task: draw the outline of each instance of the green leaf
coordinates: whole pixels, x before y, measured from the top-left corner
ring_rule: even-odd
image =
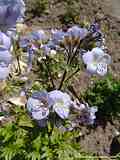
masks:
[[[18,122],[18,125],[24,127],[28,127],[33,128],[34,126],[32,121],[30,117],[26,114],[25,115],[21,115],[21,116]]]

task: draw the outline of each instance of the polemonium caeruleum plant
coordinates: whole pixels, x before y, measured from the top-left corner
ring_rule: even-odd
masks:
[[[58,30],[52,30],[48,39],[44,31],[43,30],[33,31],[28,33],[24,32],[26,34],[21,34],[21,31],[16,32],[17,23],[22,22],[24,16],[25,8],[24,2],[21,0],[20,1],[16,0],[8,0],[4,1],[0,1],[0,6],[1,8],[0,13],[1,17],[0,24],[2,30],[10,36],[12,32],[10,31],[15,31],[15,35],[17,35],[17,39],[15,39],[18,49],[22,48],[26,52],[28,68],[27,72],[29,73],[31,71],[34,54],[42,50],[43,49],[45,60],[44,62],[49,73],[47,78],[50,79],[53,87],[50,92],[41,92],[33,93],[31,97],[28,100],[27,104],[27,108],[33,119],[37,120],[41,124],[47,121],[51,112],[56,113],[60,119],[68,119],[70,114],[73,103],[69,94],[65,93],[61,91],[65,81],[67,81],[75,75],[80,69],[79,62],[83,62],[87,66],[87,70],[91,75],[96,74],[103,76],[107,73],[107,68],[111,61],[111,57],[105,53],[104,46],[104,37],[100,29],[99,24],[95,22],[88,28],[81,27],[76,25],[74,26],[68,27]],[[5,34],[1,32],[1,38],[0,43],[1,41],[0,56],[0,69],[1,73],[5,73],[3,77],[1,77],[1,80],[6,79],[9,73],[9,65],[11,62],[11,55],[10,51],[11,41]],[[81,104],[76,104],[80,109],[80,113],[82,116],[78,116],[80,121],[84,123],[90,124],[94,123],[96,109],[91,108],[87,105]],[[62,65],[63,70],[62,71],[62,75],[59,80],[58,83],[54,83],[54,78],[57,79],[55,74],[51,72],[51,68],[50,64],[58,61],[57,63]],[[62,63],[61,59],[54,59],[51,55],[56,55],[60,54],[62,58],[65,61],[63,65]],[[18,54],[17,57],[19,65],[19,59],[21,55]],[[76,69],[74,73],[72,67]],[[15,50],[16,53],[19,50]],[[80,106],[84,106],[83,108]],[[87,119],[88,121],[84,120]]]
[[[73,75],[74,75],[80,71],[80,66],[78,65],[82,62],[87,66],[87,70],[91,75],[96,74],[103,76],[108,73],[107,72],[107,68],[108,66],[111,62],[111,56],[106,53],[104,36],[100,29],[100,25],[99,24],[95,22],[88,28],[82,28],[79,26],[74,26],[59,30],[52,30],[50,40],[49,38],[48,43],[42,46],[44,52],[44,56],[46,56],[46,60],[50,63],[50,59],[47,57],[51,57],[51,51],[57,51],[58,54],[64,53],[64,57],[65,63],[62,65],[65,65],[63,75],[59,86],[56,86],[56,88],[61,89],[63,86],[65,81],[67,81],[73,77]],[[78,67],[72,72],[71,66]],[[53,74],[48,74],[51,75]]]

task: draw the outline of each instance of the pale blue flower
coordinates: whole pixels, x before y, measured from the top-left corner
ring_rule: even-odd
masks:
[[[52,30],[52,40],[55,45],[59,45],[60,43],[61,42],[62,42],[66,33],[67,32],[65,32],[61,30]]]
[[[30,43],[30,39],[26,36],[24,36],[20,38],[19,44],[21,48],[27,48],[28,47]]]
[[[2,62],[1,64],[0,62],[0,81],[5,80],[6,80],[9,75],[10,69],[7,65],[6,67],[6,64]]]
[[[9,50],[11,46],[11,40],[7,35],[0,31],[0,48],[8,49]]]
[[[94,124],[95,118],[96,120],[96,115],[94,114],[98,111],[97,107],[93,106],[94,107],[90,107],[89,111],[90,113],[89,122],[90,124]]]
[[[64,119],[68,118],[70,110],[71,103],[71,99],[69,95],[66,93],[64,93],[58,90],[54,90],[54,91],[49,92],[49,96],[53,101],[54,105],[53,103],[53,109],[58,115],[59,116],[63,119]]]
[[[95,48],[91,51],[89,51],[82,56],[83,60],[83,61],[87,66],[87,71],[92,74],[97,74],[101,76],[104,76],[107,72],[107,67],[111,62],[111,56],[105,53],[104,52],[102,49],[97,47],[98,48]]]
[[[49,114],[49,108],[51,107],[52,103],[51,99],[49,97],[47,92],[36,92],[32,94],[32,96],[28,99],[27,106],[28,111],[30,112],[33,118],[37,120],[41,120],[47,118],[47,117]]]
[[[31,33],[31,39],[35,40],[36,41],[42,41],[47,39],[47,37],[44,31],[42,30],[38,30]]]
[[[15,26],[17,21],[21,21],[23,18],[25,10],[25,5],[23,0],[0,0],[0,29],[6,32],[9,28],[11,28]]]
[[[67,32],[68,36],[69,36],[82,39],[85,38],[88,33],[88,30],[85,28],[81,28],[77,26],[72,26],[74,27],[69,28]]]
[[[50,40],[47,44],[41,46],[41,48],[42,48],[45,55],[46,56],[47,55],[51,55],[51,51],[56,51],[57,50],[57,46],[55,45],[53,41]]]
[[[96,22],[92,24],[91,24],[89,28],[89,30],[91,33],[100,32],[100,25]]]
[[[81,124],[87,125],[91,125],[94,124],[96,117],[96,115],[95,115],[98,110],[99,109],[95,106],[89,107],[88,103],[83,103],[85,104],[79,103],[75,103],[74,101],[73,106],[73,107],[77,112],[78,110],[78,114],[75,120],[74,119],[74,123],[76,123],[76,125],[80,123]]]
[[[3,62],[8,65],[9,64],[11,63],[12,57],[12,56],[9,51],[3,48],[0,48],[0,62]]]

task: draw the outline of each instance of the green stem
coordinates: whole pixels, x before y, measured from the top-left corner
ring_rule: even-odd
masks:
[[[19,73],[17,74],[21,74],[21,69],[20,65],[19,56],[16,57],[17,60]]]
[[[79,97],[76,92],[73,86],[71,85],[69,86],[68,87],[69,91],[80,101],[78,102],[83,102],[82,98]]]
[[[58,90],[60,90],[62,88],[64,81],[66,77],[67,71],[65,70],[63,74],[62,79],[59,86]]]
[[[79,68],[69,76],[66,78],[65,82],[69,80],[80,71],[80,68]]]
[[[53,88],[56,88],[54,82],[52,74],[50,70],[49,64],[49,60],[47,56],[47,62],[46,60],[44,61],[49,75],[51,83]]]

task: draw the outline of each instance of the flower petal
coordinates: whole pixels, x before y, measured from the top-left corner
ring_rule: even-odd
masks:
[[[63,106],[57,105],[59,104],[55,104],[53,107],[54,111],[63,119],[64,119],[68,118],[70,110],[69,111],[69,107],[65,106],[61,105]]]
[[[77,26],[74,26],[69,29],[68,30],[68,35],[78,38],[82,39],[87,35],[88,31],[86,28],[81,28]]]
[[[0,32],[0,47],[2,47],[6,49],[10,49],[11,45],[11,41],[9,37],[5,34],[2,32]]]
[[[111,56],[107,54],[104,54],[104,55],[100,57],[99,62],[104,63],[108,65],[110,64],[112,60],[111,61]]]
[[[45,108],[39,108],[39,111],[37,111],[33,112],[35,111],[32,112],[32,117],[37,120],[41,120],[46,118],[49,114],[49,109]]]
[[[71,100],[70,96],[66,93],[64,93],[58,90],[54,90],[54,91],[49,92],[49,95],[51,99],[52,99],[54,104],[53,105],[53,110],[63,119],[68,118],[69,113],[71,104]]]
[[[87,67],[87,71],[91,74],[96,74],[97,68],[97,64],[90,63],[92,64],[88,64]]]
[[[11,60],[12,60],[12,56],[9,51],[3,48],[0,48],[0,62],[3,62],[7,64],[10,64]]]
[[[97,74],[101,76],[105,76],[103,75],[107,74],[107,64],[103,63],[99,63],[97,66]]]
[[[104,52],[101,48],[97,47],[95,48],[93,48],[92,51],[93,54],[102,55],[104,54]]]
[[[93,54],[89,51],[82,56],[83,60],[84,63],[87,64],[92,63],[94,58]]]
[[[7,79],[7,78],[9,75],[10,70],[9,67],[4,67],[0,66],[0,80],[4,80]]]

